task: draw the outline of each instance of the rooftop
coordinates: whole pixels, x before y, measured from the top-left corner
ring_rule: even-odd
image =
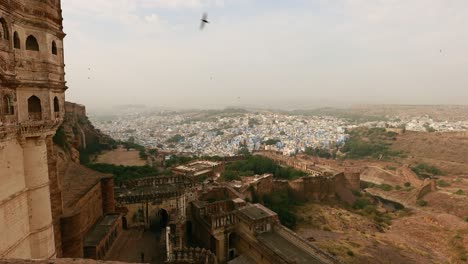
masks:
[[[254,204],[239,209],[240,212],[248,217],[253,220],[259,220],[265,218],[278,215],[276,213],[263,206],[260,204]]]
[[[98,172],[85,167],[79,164],[72,162],[68,162],[62,169],[63,171],[59,174],[64,175],[63,182],[63,190],[67,190],[62,192],[63,196],[64,211],[73,210],[74,204],[82,197],[99,182],[102,178],[111,177],[111,175]]]
[[[176,166],[175,169],[181,171],[188,173],[198,173],[203,171],[207,171],[212,168],[221,164],[220,162],[208,161],[195,161],[190,163],[182,165]]]
[[[93,226],[89,232],[86,235],[84,239],[84,246],[87,247],[92,247],[97,246],[102,239],[109,233],[109,231],[117,220],[119,219],[120,215],[114,214],[116,215],[107,215],[102,218],[97,224]]]

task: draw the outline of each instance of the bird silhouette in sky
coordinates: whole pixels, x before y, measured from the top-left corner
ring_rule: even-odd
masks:
[[[204,26],[209,23],[207,15],[207,13],[204,13],[202,19],[201,18],[200,30],[203,30]]]

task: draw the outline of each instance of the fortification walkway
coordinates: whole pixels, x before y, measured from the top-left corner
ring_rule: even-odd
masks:
[[[164,263],[164,253],[160,247],[160,235],[154,232],[149,231],[145,231],[141,229],[131,229],[127,230],[123,230],[123,232],[113,246],[106,256],[105,260],[119,261],[133,263]],[[142,262],[142,252],[144,255],[144,259]]]

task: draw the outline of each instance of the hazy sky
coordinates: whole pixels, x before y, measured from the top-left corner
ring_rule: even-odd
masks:
[[[101,105],[134,104],[179,107],[214,107],[250,105],[288,107],[310,107],[341,103],[468,104],[468,0],[61,0],[64,18],[66,78],[68,82],[67,100],[82,103],[93,109]],[[211,22],[203,31],[199,31],[199,20],[206,11]]]

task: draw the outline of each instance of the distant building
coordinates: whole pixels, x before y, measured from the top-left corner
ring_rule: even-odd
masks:
[[[200,161],[195,161],[185,164],[176,166],[172,168],[172,172],[176,175],[190,175],[196,179],[205,179],[211,177],[218,177],[224,170],[224,163],[222,162],[213,161],[199,160]]]

